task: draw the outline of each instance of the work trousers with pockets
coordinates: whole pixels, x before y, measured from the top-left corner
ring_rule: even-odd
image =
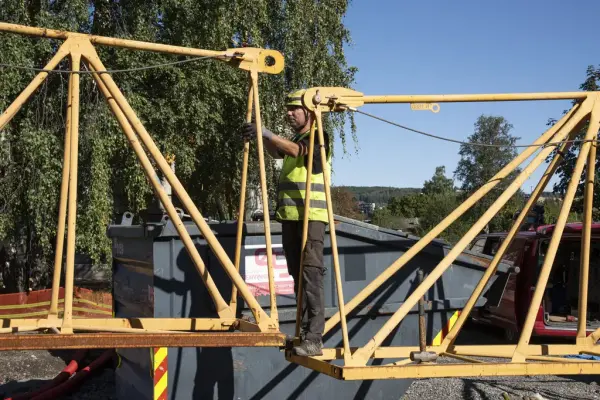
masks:
[[[320,221],[309,221],[307,241],[303,259],[303,305],[301,331],[307,340],[321,341],[324,328],[324,288],[323,279],[326,270],[323,261],[323,254],[325,230],[325,223]],[[282,221],[282,242],[288,269],[294,280],[294,292],[298,300],[298,289],[302,248],[302,235],[303,221]]]

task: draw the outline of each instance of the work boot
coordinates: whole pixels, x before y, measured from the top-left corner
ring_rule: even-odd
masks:
[[[302,341],[300,345],[293,348],[295,354],[299,356],[319,356],[323,354],[322,351],[323,344],[322,341],[319,341],[306,339]]]

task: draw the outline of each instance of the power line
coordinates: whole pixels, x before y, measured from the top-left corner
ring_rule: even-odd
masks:
[[[340,105],[350,111],[365,115],[389,124],[426,136],[436,139],[463,145],[474,146],[500,148],[514,148],[537,147],[542,147],[558,145],[569,143],[599,142],[597,140],[568,140],[556,142],[550,142],[539,144],[517,145],[508,145],[479,143],[473,142],[468,142],[444,137],[419,130],[406,126],[400,124],[383,118],[348,106]]]

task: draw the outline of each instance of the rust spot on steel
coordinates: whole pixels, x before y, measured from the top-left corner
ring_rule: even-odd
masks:
[[[285,343],[285,335],[281,333],[246,333],[220,332],[218,333],[170,333],[166,334],[136,333],[87,333],[65,334],[6,334],[0,335],[0,350],[34,350],[57,349],[73,349],[138,348],[161,347],[283,347]]]

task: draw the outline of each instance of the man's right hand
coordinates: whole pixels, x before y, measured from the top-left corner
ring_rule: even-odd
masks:
[[[241,134],[244,141],[250,141],[256,138],[256,125],[252,123],[247,123],[247,122],[242,125]]]
[[[253,140],[257,134],[256,124],[252,123],[247,123],[247,122],[242,125],[241,133],[244,140],[247,141]],[[269,141],[274,134],[269,130],[263,127],[262,130],[262,136]]]

